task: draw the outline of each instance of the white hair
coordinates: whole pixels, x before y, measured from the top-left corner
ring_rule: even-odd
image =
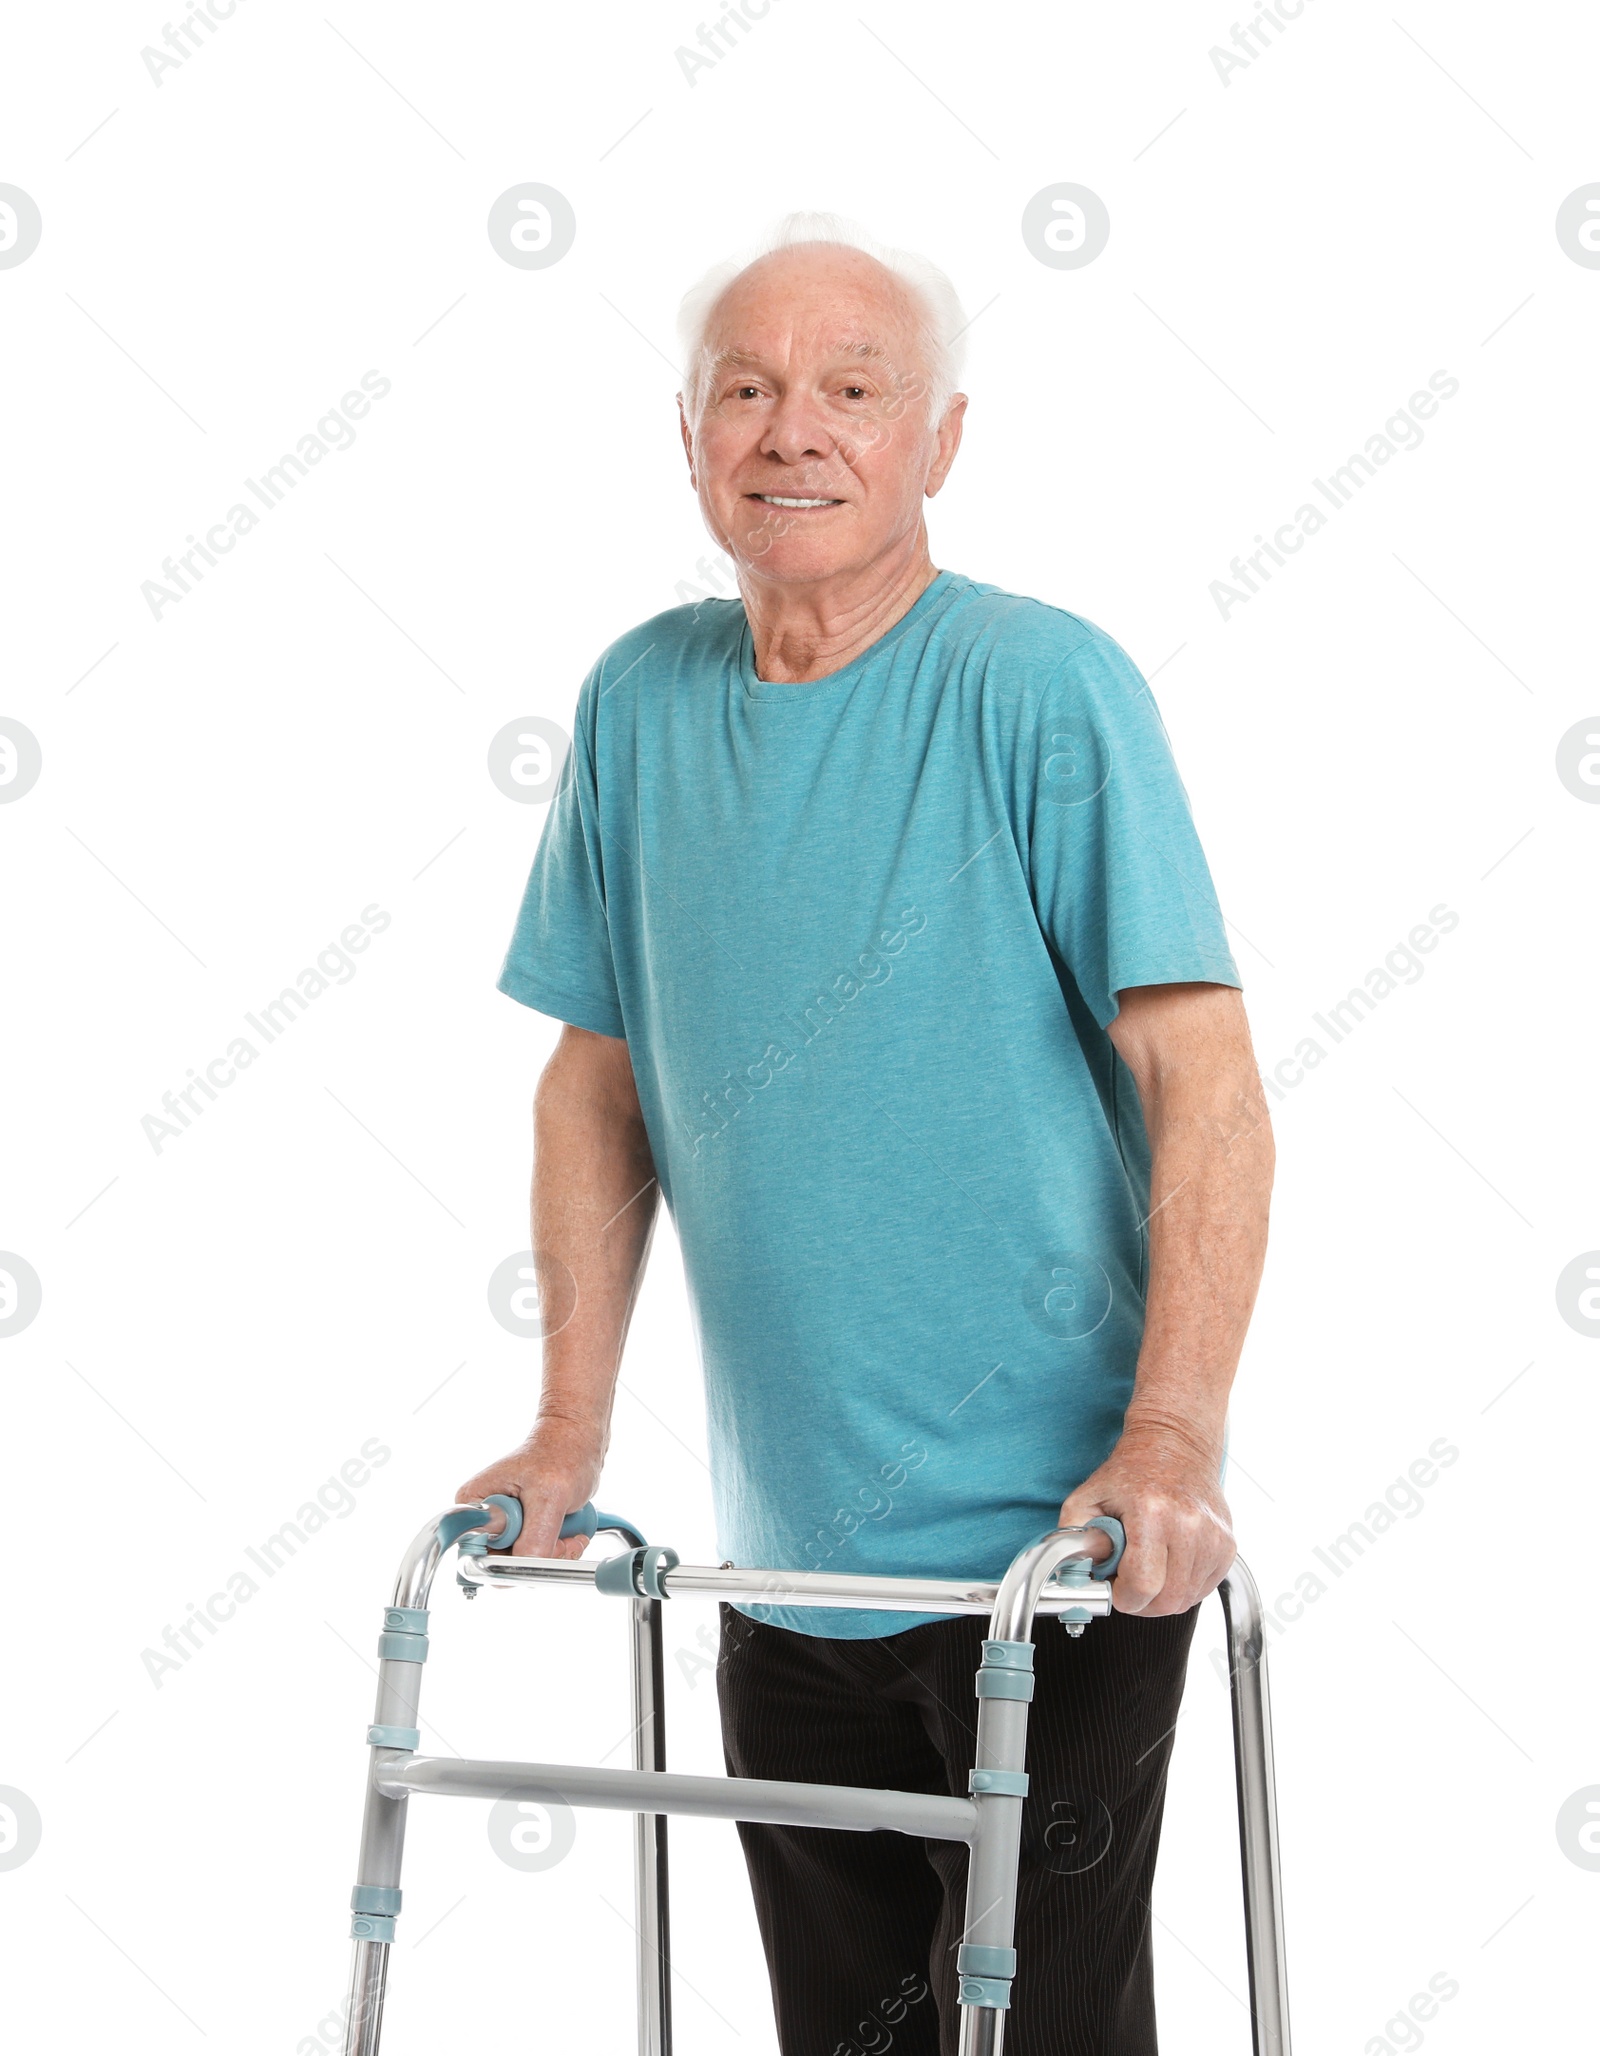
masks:
[[[916,311],[918,340],[930,387],[928,425],[936,427],[958,386],[964,361],[967,320],[957,292],[945,273],[923,256],[881,244],[856,224],[832,213],[793,212],[746,250],[711,267],[684,295],[679,307],[678,328],[683,360],[685,409],[692,420],[699,410],[706,355],[706,331],[718,300],[743,270],[762,257],[798,244],[826,244],[863,251],[885,266],[907,290]]]

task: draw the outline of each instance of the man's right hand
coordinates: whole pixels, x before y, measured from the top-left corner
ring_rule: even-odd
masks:
[[[599,1485],[602,1457],[585,1438],[536,1429],[517,1450],[475,1474],[456,1492],[456,1503],[472,1503],[497,1492],[522,1501],[523,1526],[510,1555],[573,1559],[583,1554],[587,1537],[558,1538],[565,1515],[587,1503]],[[496,1508],[493,1534],[501,1530],[504,1521]]]

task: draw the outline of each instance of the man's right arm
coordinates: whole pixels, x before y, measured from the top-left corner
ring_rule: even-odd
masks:
[[[543,1378],[537,1420],[520,1447],[469,1479],[456,1493],[457,1502],[472,1502],[498,1491],[522,1499],[525,1521],[511,1554],[571,1558],[582,1554],[583,1538],[557,1539],[563,1517],[595,1494],[609,1438],[611,1412],[621,1355],[655,1222],[659,1191],[626,1040],[567,1025],[541,1076],[535,1094],[532,1245],[541,1265],[540,1290],[547,1311],[565,1284],[557,1264],[569,1274],[576,1293],[569,1318],[543,1340]]]

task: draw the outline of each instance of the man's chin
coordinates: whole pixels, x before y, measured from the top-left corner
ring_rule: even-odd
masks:
[[[795,582],[820,580],[855,568],[862,559],[859,549],[851,546],[859,539],[794,533],[776,534],[764,524],[734,538],[730,553],[756,576]]]

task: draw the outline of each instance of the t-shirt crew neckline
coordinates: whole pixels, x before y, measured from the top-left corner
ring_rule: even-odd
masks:
[[[748,699],[783,700],[795,705],[810,697],[832,694],[853,684],[864,668],[878,659],[913,625],[935,613],[957,585],[960,575],[948,569],[940,570],[907,611],[885,633],[838,670],[816,680],[800,682],[765,681],[756,672],[749,618],[743,615],[734,665]]]

